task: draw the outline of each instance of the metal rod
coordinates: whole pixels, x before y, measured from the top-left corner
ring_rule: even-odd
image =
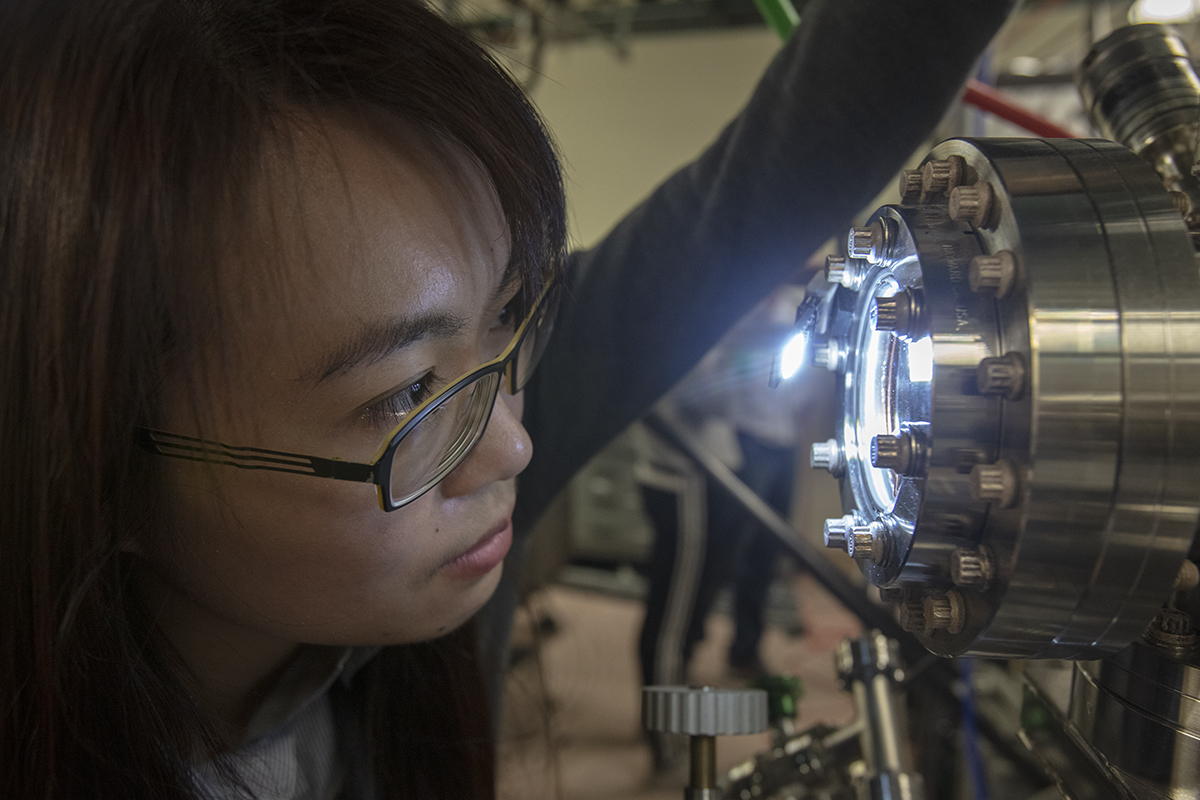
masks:
[[[691,735],[690,740],[690,787],[694,790],[709,790],[717,788],[716,777],[716,737],[709,735]]]

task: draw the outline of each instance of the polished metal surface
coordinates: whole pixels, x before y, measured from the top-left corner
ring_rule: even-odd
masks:
[[[922,778],[911,771],[905,744],[907,737],[903,717],[903,704],[898,698],[900,684],[904,676],[898,645],[878,631],[871,631],[860,638],[843,641],[834,659],[840,685],[853,694],[859,719],[863,722],[861,746],[867,773],[858,781],[858,796],[867,800],[922,800],[924,796]]]
[[[1105,764],[1132,795],[1139,798],[1170,798],[1174,800],[1194,800],[1200,796],[1200,665],[1194,650],[1181,653],[1141,642],[1104,661],[1076,663],[1068,717],[1077,732],[1101,755]]]
[[[1192,172],[1196,156],[1200,85],[1184,40],[1169,26],[1155,24],[1140,24],[1121,28],[1093,46],[1078,72],[1077,83],[1088,115],[1105,136],[1129,148],[1155,166],[1170,189],[1182,192],[1189,198],[1194,221],[1200,208],[1200,186]]]
[[[946,615],[955,552],[987,548],[992,575],[985,581],[959,576],[954,623],[929,624],[930,608],[924,609],[923,643],[936,653],[1077,659],[1103,657],[1138,639],[1164,602],[1195,534],[1200,513],[1200,277],[1189,231],[1158,174],[1128,149],[1100,140],[949,140],[926,158],[924,191],[912,205],[882,208],[869,221],[871,263],[856,286],[836,286],[816,342],[840,352],[842,502],[857,527],[876,525],[881,545],[858,563],[872,584],[903,587],[906,608],[933,597],[935,621]],[[986,218],[951,220],[949,195],[985,185],[992,202]]]

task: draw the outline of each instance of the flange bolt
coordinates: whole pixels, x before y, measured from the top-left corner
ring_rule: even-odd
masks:
[[[909,599],[897,604],[897,618],[900,625],[904,630],[913,633],[924,633],[926,626],[923,599]]]
[[[848,265],[848,260],[845,256],[830,255],[826,257],[825,274],[826,279],[829,283],[836,284],[843,284],[845,279]]]
[[[1195,645],[1197,637],[1188,614],[1170,607],[1162,607],[1146,632],[1146,638],[1151,642],[1175,648],[1187,648]]]
[[[989,292],[1000,298],[1006,297],[1013,287],[1016,276],[1016,262],[1014,254],[1008,250],[1003,250],[991,255],[978,255],[970,261],[968,269],[968,281],[970,289],[974,292]]]
[[[956,548],[951,555],[950,566],[951,579],[956,586],[980,589],[985,589],[993,577],[993,563],[990,553],[986,548],[981,547],[976,549]]]
[[[978,364],[976,374],[979,392],[984,395],[1001,396],[1011,401],[1019,400],[1024,395],[1026,373],[1025,362],[1022,356],[1016,352],[1011,352],[1001,357],[990,357],[982,359]]]
[[[830,439],[824,442],[816,442],[812,443],[810,463],[813,469],[823,469],[835,475],[841,474],[842,468],[841,448],[836,439]]]
[[[923,174],[921,169],[911,170],[901,170],[899,181],[899,191],[902,205],[913,205],[919,203],[923,193]]]
[[[887,435],[879,435],[872,438],[870,450],[871,465],[881,469],[890,469],[901,474],[907,474],[912,464],[912,439],[910,434],[902,432],[899,436]]]
[[[826,279],[829,283],[842,285],[851,290],[856,290],[861,282],[867,269],[862,261],[838,255],[831,255],[826,257],[825,274]]]
[[[994,194],[990,184],[981,183],[970,186],[957,186],[950,191],[948,210],[951,219],[968,223],[977,228],[990,227],[994,202]]]
[[[851,229],[848,236],[847,247],[848,256],[853,259],[862,259],[871,264],[877,264],[882,260],[885,242],[885,235],[882,223],[877,220],[868,227]]]
[[[870,312],[870,320],[875,330],[895,332],[903,335],[909,332],[914,314],[914,303],[912,294],[907,291],[902,291],[891,297],[879,297],[874,299]]]
[[[924,192],[929,193],[942,192],[947,193],[963,182],[966,164],[964,159],[960,156],[953,156],[944,160],[933,160],[925,163],[921,169]]]
[[[1178,573],[1174,589],[1176,591],[1187,592],[1200,586],[1200,570],[1194,562],[1185,559],[1182,563]]]
[[[883,525],[878,522],[873,522],[867,525],[853,527],[850,534],[847,538],[847,553],[856,560],[861,561],[865,560],[875,564],[882,564],[886,542]]]
[[[837,371],[840,365],[841,355],[841,349],[835,339],[830,341],[814,345],[813,350],[813,361],[815,365],[823,367],[830,371]]]
[[[959,592],[952,590],[944,593],[937,593],[926,596],[924,600],[925,634],[928,636],[940,631],[945,631],[952,635],[960,634],[964,630],[966,621],[966,609],[962,596]]]
[[[970,476],[970,489],[972,498],[978,501],[993,502],[1003,508],[1012,507],[1016,502],[1018,491],[1018,483],[1016,470],[1012,463],[1006,459],[1001,459],[992,464],[978,464],[973,467]]]
[[[824,540],[827,548],[846,550],[848,546],[848,539],[855,522],[852,515],[847,515],[841,518],[831,518],[826,520],[824,524]]]

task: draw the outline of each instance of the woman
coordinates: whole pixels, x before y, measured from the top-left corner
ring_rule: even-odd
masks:
[[[572,470],[660,392],[747,306],[869,195],[871,181],[890,174],[933,120],[1004,13],[999,8],[940,55],[917,112],[900,113],[893,145],[864,155],[865,184],[831,202],[802,179],[810,157],[787,153],[805,141],[803,78],[830,26],[854,30],[862,2],[821,9],[777,64],[745,116],[685,175],[670,182],[601,247],[564,267],[562,181],[547,136],[519,90],[467,39],[417,3],[361,0],[12,0],[0,7],[0,160],[3,170],[0,248],[0,495],[0,642],[0,797],[491,797],[492,750],[484,682],[505,642],[511,591],[501,590],[484,619],[488,659],[481,669],[471,620],[501,581],[500,561]],[[956,33],[973,26],[948,1],[934,24]],[[861,140],[830,129],[813,135],[845,154]],[[546,455],[530,467],[514,517],[516,476],[530,463],[532,438]],[[754,276],[732,294],[733,258],[754,264]],[[772,230],[812,208],[817,218],[801,232]],[[548,332],[563,294],[570,301],[552,341]],[[544,372],[521,393],[548,340]],[[720,216],[762,194],[733,220]]]

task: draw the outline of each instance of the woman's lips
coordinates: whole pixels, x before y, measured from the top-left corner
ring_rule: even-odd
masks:
[[[448,562],[443,569],[443,574],[449,577],[463,579],[478,578],[490,572],[502,562],[512,543],[511,516],[507,516],[487,532],[469,549]]]

